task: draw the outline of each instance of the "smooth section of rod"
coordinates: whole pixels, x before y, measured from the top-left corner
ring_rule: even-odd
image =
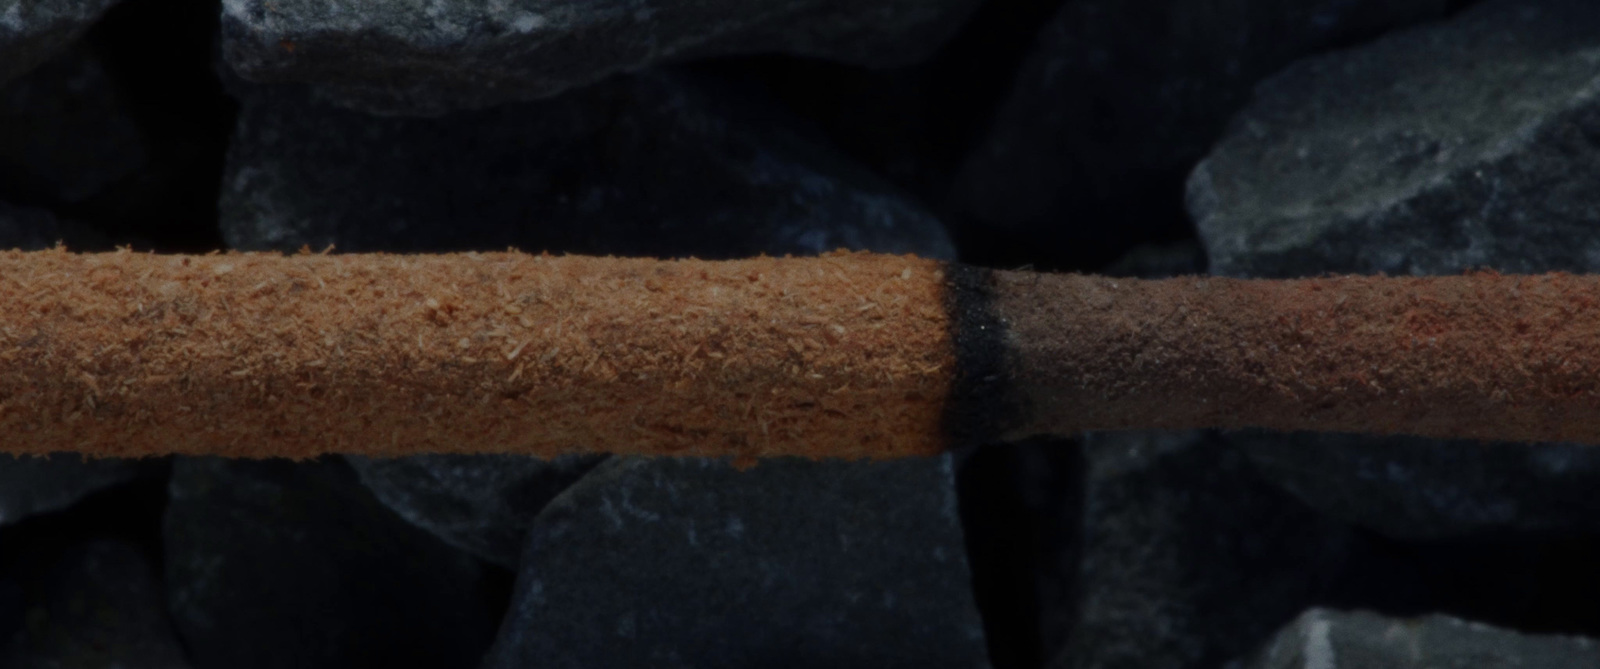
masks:
[[[1009,436],[1069,433],[1085,429],[1162,428],[1261,428],[1394,434],[1515,441],[1572,441],[1600,443],[1600,277],[1567,275],[1505,276],[1489,273],[1429,278],[1343,277],[1278,281],[1194,277],[1155,281],[1002,272],[993,274],[996,309],[1008,323],[1012,377],[1024,418],[1005,427]]]

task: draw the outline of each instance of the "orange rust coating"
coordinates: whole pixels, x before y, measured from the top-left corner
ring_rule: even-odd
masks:
[[[182,454],[302,458],[330,452],[393,455],[427,452],[512,452],[547,456],[577,451],[681,455],[891,457],[936,453],[945,447],[940,421],[953,367],[939,263],[910,257],[842,253],[812,260],[762,259],[722,262],[554,257],[507,253],[430,256],[241,254],[190,256],[0,252],[0,452],[74,451],[99,456]]]
[[[995,275],[996,309],[1009,327],[1017,389],[1032,407],[1031,418],[1009,435],[1072,433],[1084,429],[1220,427],[1382,433],[1520,441],[1557,440],[1600,443],[1600,277],[1564,275],[1502,276],[1490,273],[1434,278],[1345,277],[1282,281],[1187,278],[1152,281],[1002,272]]]

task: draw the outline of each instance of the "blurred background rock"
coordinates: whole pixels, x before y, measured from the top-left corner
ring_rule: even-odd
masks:
[[[1074,0],[676,1],[0,0],[0,247],[182,251],[322,249],[413,252],[484,249],[718,258],[855,248],[960,260],[986,266],[1160,277],[1209,272],[1246,278],[1368,273],[1595,271],[1600,260],[1600,6],[1584,0]],[[1325,434],[1128,432],[986,446],[934,459],[887,464],[770,462],[743,473],[720,461],[460,456],[272,462],[0,459],[0,665],[20,667],[690,666],[1098,668],[1596,666],[1599,630],[1600,460],[1588,445],[1463,443]]]

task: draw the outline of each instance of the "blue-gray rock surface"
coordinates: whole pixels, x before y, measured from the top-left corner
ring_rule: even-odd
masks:
[[[22,77],[0,86],[0,188],[9,194],[23,195],[36,202],[76,202],[96,194],[109,185],[134,173],[146,163],[146,146],[138,128],[123,109],[100,61],[85,48],[71,48]]]
[[[841,247],[952,258],[954,249],[939,220],[916,203],[787,124],[774,109],[738,100],[672,75],[628,78],[550,100],[429,119],[384,119],[322,105],[298,89],[238,84],[243,104],[220,201],[223,236],[233,246],[250,249],[335,248],[346,251],[431,251],[471,248],[715,258],[789,253],[811,254]],[[515,565],[528,527],[544,503],[586,470],[510,456],[424,457],[385,461],[352,461],[369,487],[398,514],[454,544],[498,564]]]
[[[314,83],[323,99],[379,113],[430,115],[505,102],[541,98],[653,65],[702,57],[757,53],[782,53],[877,66],[905,65],[928,55],[956,30],[976,6],[977,0],[888,0],[866,3],[826,0],[405,0],[353,3],[331,0],[224,0],[221,43],[226,60],[240,76],[260,83]]]
[[[1455,441],[1339,434],[1279,434],[1249,431],[1229,437],[1264,475],[1307,504],[1339,518],[1400,540],[1421,541],[1521,532],[1574,534],[1600,531],[1600,500],[1592,493],[1600,480],[1600,456],[1591,445]]]
[[[106,11],[119,0],[0,0],[0,84],[24,73],[66,49],[80,37]]]
[[[14,206],[0,200],[0,250],[37,250],[53,247],[62,237],[61,227],[55,216],[48,211],[38,208]]]
[[[0,250],[41,250],[64,244],[68,249],[77,251],[96,250],[110,250],[112,243],[110,238],[92,227],[69,220],[61,220],[48,209],[12,205],[0,200]]]
[[[1258,87],[1254,102],[1235,118],[1226,136],[1190,177],[1187,200],[1217,274],[1236,276],[1296,276],[1333,272],[1435,274],[1489,266],[1504,272],[1587,271],[1600,265],[1600,143],[1600,5],[1584,0],[1492,0],[1472,7],[1446,22],[1388,35],[1369,45],[1302,61]]]
[[[221,205],[224,238],[239,248],[335,247],[342,250],[434,251],[455,248],[506,248],[632,255],[726,257],[787,253],[808,254],[844,247],[952,258],[954,250],[939,221],[912,201],[794,128],[776,109],[727,97],[720,90],[671,75],[650,75],[611,82],[549,100],[426,119],[385,119],[323,105],[300,89],[234,83],[243,107],[228,163]],[[514,567],[543,505],[600,461],[599,457],[552,463],[514,456],[422,456],[389,460],[350,459],[365,484],[396,513],[448,542],[493,562]]]
[[[1368,612],[1347,612],[1324,609],[1310,609],[1285,628],[1245,668],[1250,669],[1510,669],[1536,668],[1591,669],[1600,667],[1600,645],[1588,638],[1551,635],[1532,635],[1441,615],[1430,615],[1411,619],[1391,618]]]
[[[1181,234],[1183,179],[1223,131],[1230,116],[1249,101],[1252,87],[1260,80],[1304,56],[1444,14],[1447,0],[1106,0],[1066,1],[1041,31],[987,135],[968,158],[956,190],[958,205],[987,229],[1066,246],[1094,247],[1151,241],[1151,236]]]
[[[646,256],[744,257],[759,254],[814,254],[842,247],[948,258],[955,253],[938,217],[785,121],[779,110],[722,95],[717,89],[672,75],[626,78],[551,100],[428,119],[381,119],[310,102],[299,89],[241,85],[242,108],[227,160],[219,206],[224,240],[242,249],[321,249],[331,244],[344,251],[542,250]]]
[[[1371,44],[1299,63],[1259,87],[1256,99],[1190,180],[1190,205],[1216,273],[1239,276],[1295,276],[1328,273],[1449,274],[1483,266],[1505,272],[1594,271],[1600,266],[1600,144],[1600,5],[1576,0],[1489,1],[1468,9],[1445,23],[1393,34]],[[1600,456],[1592,449],[1559,444],[1519,445],[1333,435],[1243,433],[1234,437],[1267,477],[1326,514],[1400,539],[1424,540],[1522,532],[1591,532],[1592,491],[1600,482]]]
[[[77,454],[62,453],[43,457],[0,455],[0,525],[10,524],[32,515],[65,509],[91,493],[133,480],[150,467],[137,461],[114,459],[88,460]]]
[[[116,540],[95,540],[73,547],[37,573],[17,574],[27,581],[20,584],[23,624],[9,639],[0,639],[0,665],[12,669],[66,669],[73,668],[186,669],[191,666],[168,618],[155,568],[136,547]]]
[[[1206,274],[1207,260],[1205,249],[1195,239],[1182,242],[1167,244],[1144,244],[1131,249],[1099,272],[1105,276],[1157,279]]]
[[[723,460],[614,458],[554,500],[539,516],[524,552],[513,603],[484,667],[812,667],[988,667],[982,624],[973,601],[949,456],[880,463],[771,460],[742,472]]]
[[[1078,543],[1062,565],[1046,565],[1074,584],[1066,601],[1045,601],[1046,619],[1065,624],[1065,629],[1044,630],[1052,668],[1061,669],[1210,667],[1250,652],[1296,615],[1326,595],[1359,547],[1354,533],[1342,524],[1327,520],[1259,478],[1241,453],[1213,434],[1185,432],[1088,433],[1083,443],[1085,477]],[[1048,616],[1048,612],[1066,608],[1067,615]]]
[[[511,568],[517,566],[527,532],[547,503],[607,458],[603,455],[565,456],[552,460],[513,455],[472,455],[434,454],[397,458],[346,457],[363,483],[386,505],[408,521],[431,532],[448,543],[494,563]]]
[[[372,496],[340,459],[298,462],[181,458],[174,463],[163,532],[166,595],[172,617],[195,665],[200,668],[401,666],[414,667],[469,667],[478,662],[494,631],[496,610],[484,595],[484,569],[477,560],[402,520]]]

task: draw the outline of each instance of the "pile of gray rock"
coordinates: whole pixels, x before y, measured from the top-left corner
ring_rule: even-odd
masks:
[[[419,252],[513,247],[575,253],[717,258],[864,249],[972,262],[1153,277],[1206,272],[1251,278],[1361,273],[1600,271],[1600,5],[1584,0],[871,0],[386,0],[0,0],[0,248],[296,249]],[[1600,554],[1600,456],[1588,445],[1465,443],[1328,434],[1105,432],[890,463],[768,461],[745,471],[723,460],[433,455],[269,463],[185,457],[153,461],[0,458],[0,666],[284,667],[439,666],[1252,668],[1600,667],[1600,582],[1589,567]]]

